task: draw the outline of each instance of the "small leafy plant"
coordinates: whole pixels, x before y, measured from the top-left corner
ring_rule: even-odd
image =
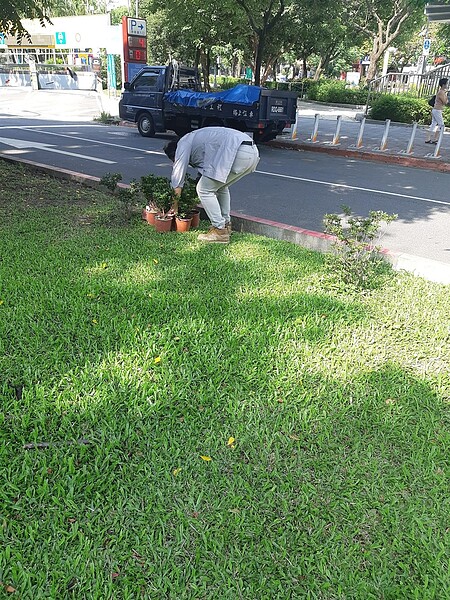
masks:
[[[149,175],[142,176],[140,180],[140,187],[145,199],[147,209],[158,211],[154,200],[154,193],[159,179],[156,175],[152,174],[147,174]]]
[[[121,202],[127,218],[131,217],[132,208],[136,205],[141,192],[139,184],[136,179],[131,180],[128,188],[123,187],[118,189],[117,196],[120,202]]]
[[[114,193],[116,190],[118,184],[122,179],[122,173],[110,173],[108,172],[101,178],[99,183]]]
[[[147,198],[157,210],[161,219],[167,217],[173,206],[174,200],[174,193],[169,180],[165,177],[150,176],[155,178],[151,180],[151,197]],[[142,178],[141,180],[141,189],[142,187]]]
[[[388,224],[397,218],[397,214],[388,214],[382,211],[370,211],[367,217],[362,217],[354,215],[349,207],[344,205],[342,208],[344,216],[333,214],[325,214],[324,219],[324,232],[337,238],[334,244],[333,266],[337,263],[338,268],[344,282],[355,285],[357,288],[374,286],[378,275],[384,270],[386,264],[379,252],[380,248],[378,244],[382,236],[381,227],[383,223]]]
[[[185,179],[184,185],[180,197],[176,200],[178,200],[178,208],[177,213],[180,218],[185,218],[195,209],[199,202],[199,200],[196,189],[197,181],[188,174]]]
[[[104,186],[115,195],[116,195],[121,204],[127,219],[131,216],[132,208],[136,204],[141,191],[139,184],[135,179],[131,180],[129,187],[122,186],[118,189],[118,184],[122,179],[122,173],[106,173],[100,180],[100,185]]]

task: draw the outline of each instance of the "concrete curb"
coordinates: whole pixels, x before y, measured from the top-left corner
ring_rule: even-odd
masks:
[[[278,240],[291,242],[311,250],[322,252],[329,252],[334,238],[326,234],[239,213],[232,211],[232,226],[235,231],[246,233],[251,233]],[[402,253],[395,253],[383,248],[382,252],[388,262],[392,264],[394,270],[399,271],[404,270],[430,281],[443,284],[450,284],[450,264]],[[45,173],[60,179],[77,182],[93,188],[98,188],[101,178],[51,166],[12,156],[5,156],[1,158],[12,163],[23,164],[36,171]]]
[[[348,158],[356,158],[356,159],[395,164],[401,166],[411,167],[444,172],[450,172],[450,163],[439,162],[439,159],[431,159],[419,158],[408,156],[387,154],[380,152],[357,150],[313,145],[313,144],[300,143],[288,140],[273,140],[265,144],[277,148],[331,154]]]
[[[279,240],[288,241],[309,249],[322,252],[330,252],[334,238],[330,235],[272,221],[233,212],[231,212],[233,230],[248,233],[252,233]],[[450,264],[404,253],[393,252],[387,249],[382,249],[381,252],[396,271],[406,271],[430,281],[443,284],[450,284]]]

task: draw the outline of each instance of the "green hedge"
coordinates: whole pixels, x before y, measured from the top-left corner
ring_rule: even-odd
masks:
[[[308,88],[307,95],[308,99],[323,102],[360,105],[365,105],[367,101],[367,97],[368,93],[367,89],[359,87],[346,87],[346,81],[323,79],[316,81],[312,81]]]
[[[373,101],[368,114],[370,118],[378,120],[384,120],[389,119],[394,122],[428,124],[431,122],[431,109],[426,98],[416,98],[405,95],[382,95]],[[450,109],[446,108],[443,113],[445,126],[450,126]]]

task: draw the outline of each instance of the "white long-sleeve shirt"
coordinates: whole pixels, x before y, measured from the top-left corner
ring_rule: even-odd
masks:
[[[230,128],[222,127],[206,127],[191,132],[183,136],[178,142],[172,173],[171,184],[173,188],[183,187],[186,172],[189,165],[195,168],[203,175],[212,179],[225,183],[228,177],[240,145],[245,141],[253,141],[247,134]]]

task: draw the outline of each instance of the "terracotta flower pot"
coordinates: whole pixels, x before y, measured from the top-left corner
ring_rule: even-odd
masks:
[[[155,219],[155,227],[156,231],[162,233],[169,232],[171,229],[172,224],[173,220],[173,217],[166,217],[156,216]]]
[[[191,228],[196,228],[199,226],[200,218],[200,210],[196,209],[192,211],[191,212],[192,217],[191,224]]]
[[[192,218],[191,217],[185,218],[175,217],[175,221],[176,231],[179,232],[186,232],[190,230]]]
[[[146,220],[149,224],[154,226],[155,224],[155,218],[157,214],[157,211],[151,210],[146,210]]]

